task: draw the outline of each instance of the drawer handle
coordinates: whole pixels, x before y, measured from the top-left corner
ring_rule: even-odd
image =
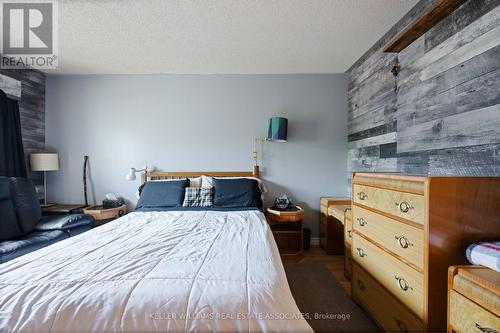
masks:
[[[349,238],[352,238],[352,230],[348,230],[347,233]]]
[[[365,200],[368,196],[365,192],[361,191],[362,192],[358,192],[357,195],[360,200]]]
[[[395,236],[395,238],[400,246],[405,249],[409,247],[410,246],[414,246],[405,236],[401,235],[402,236]]]
[[[395,202],[396,206],[399,206],[400,211],[404,213],[406,213],[410,210],[414,209],[414,207],[410,205],[407,201],[402,201],[401,203]]]
[[[358,254],[360,257],[364,257],[367,256],[366,252],[361,248],[358,247],[357,250]]]
[[[367,221],[363,218],[357,218],[357,220],[358,224],[362,227],[366,225],[367,223]]]
[[[360,290],[365,290],[366,288],[364,284],[361,280],[358,279],[357,281],[358,287]]]
[[[498,331],[494,329],[486,327],[483,327],[476,323],[475,325],[477,329],[478,328],[481,332],[490,333],[498,333]]]
[[[397,318],[394,318],[395,321],[397,325],[400,332],[409,332],[407,327],[405,323],[401,320]]]
[[[395,278],[397,281],[399,287],[404,291],[413,290],[413,289],[405,279],[401,277],[395,276]]]

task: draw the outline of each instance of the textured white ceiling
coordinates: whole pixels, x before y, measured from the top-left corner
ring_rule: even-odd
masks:
[[[59,69],[48,73],[73,74],[97,74],[206,73],[337,73],[345,71],[407,12],[419,0],[175,0],[107,0],[101,1],[59,0]]]

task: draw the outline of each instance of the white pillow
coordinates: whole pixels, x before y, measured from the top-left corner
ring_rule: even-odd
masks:
[[[201,187],[213,187],[213,178],[208,176],[202,175],[201,178],[202,179],[201,183]]]
[[[202,176],[194,178],[189,178],[189,187],[195,187],[197,188],[204,187],[206,186],[202,186]]]

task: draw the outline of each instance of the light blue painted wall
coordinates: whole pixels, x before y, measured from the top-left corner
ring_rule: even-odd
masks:
[[[319,197],[326,195],[345,195],[347,187],[346,139],[347,135],[347,77],[343,74],[292,74],[288,75],[173,75],[49,76],[46,85],[46,144],[58,151],[60,158],[60,171],[48,173],[48,193],[50,201],[64,203],[83,203],[82,167],[84,154],[90,155],[91,197],[100,202],[106,193],[115,192],[135,204],[134,194],[140,181],[131,182],[124,180],[129,167],[141,167],[146,164],[153,164],[161,170],[177,171],[222,170],[251,170],[253,141],[255,136],[266,136],[267,118],[277,115],[289,118],[289,141],[285,143],[264,143],[260,150],[262,176],[268,185],[270,199],[285,192],[306,209],[305,224],[313,230],[313,236],[318,236]]]

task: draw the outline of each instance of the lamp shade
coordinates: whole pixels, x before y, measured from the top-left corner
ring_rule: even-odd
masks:
[[[30,155],[30,163],[32,171],[54,171],[59,170],[59,166],[58,155],[57,153],[34,153]]]
[[[288,121],[287,118],[279,117],[273,117],[269,119],[268,138],[269,140],[273,141],[282,142],[286,142],[287,140],[287,125]]]
[[[126,180],[131,181],[136,180],[136,174],[135,176],[136,170],[135,168],[131,168],[129,172],[128,172],[126,176]]]

